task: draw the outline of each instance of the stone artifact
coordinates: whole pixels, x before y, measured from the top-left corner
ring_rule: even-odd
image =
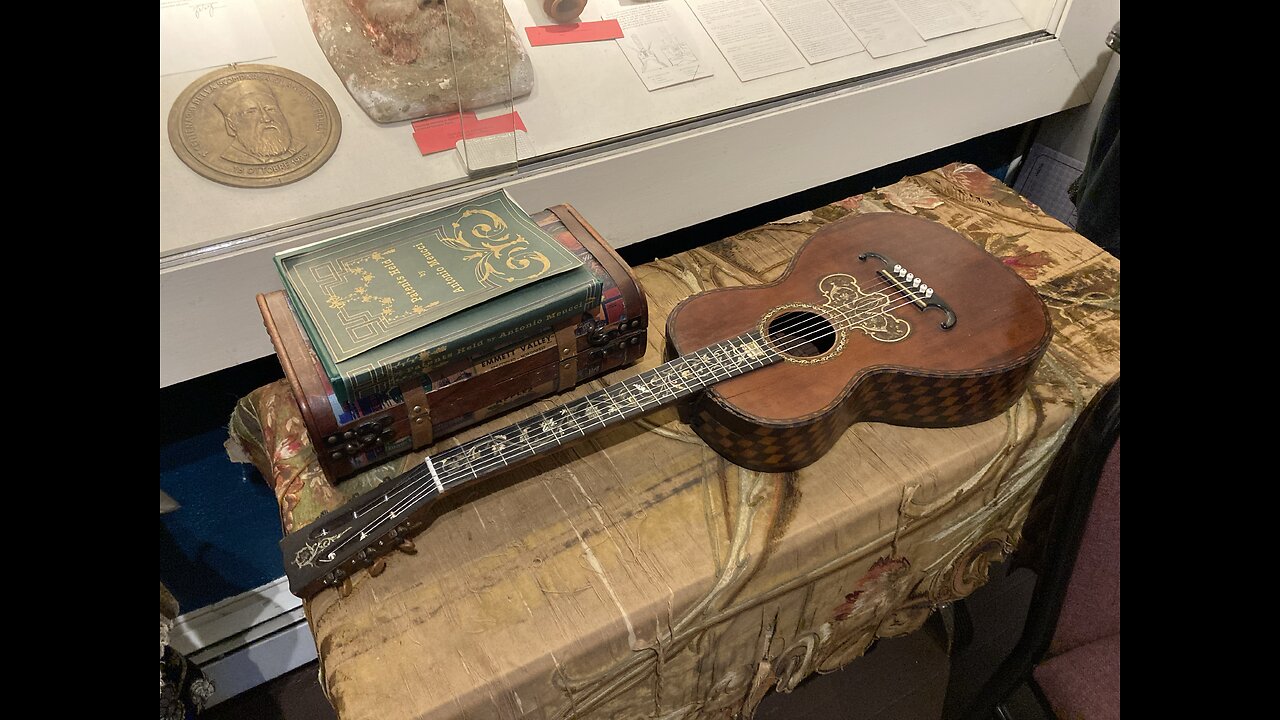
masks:
[[[241,65],[217,69],[199,78],[181,93],[171,109],[168,120],[169,139],[177,156],[198,174],[217,182],[238,187],[274,187],[297,181],[316,171],[333,153],[341,135],[341,120],[332,98],[313,81],[297,73],[270,65]]]
[[[533,87],[532,65],[501,0],[358,0],[303,0],[318,43],[350,94],[374,121],[386,123],[489,106],[527,95]]]

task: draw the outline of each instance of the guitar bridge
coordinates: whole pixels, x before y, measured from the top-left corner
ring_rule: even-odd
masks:
[[[886,266],[876,272],[906,297],[922,312],[934,307],[944,312],[945,317],[940,327],[945,330],[951,329],[956,324],[957,316],[946,301],[936,294],[935,289],[929,286],[919,277],[900,264],[885,255],[875,252],[864,252],[857,257],[864,262],[870,257],[878,259]]]

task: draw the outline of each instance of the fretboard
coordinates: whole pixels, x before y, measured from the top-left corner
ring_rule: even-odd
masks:
[[[429,466],[427,476],[438,491],[449,491],[465,483],[494,474],[509,466],[555,450],[564,445],[609,427],[620,424],[670,404],[719,382],[780,360],[761,340],[758,331],[752,331],[675,359],[574,400],[427,458],[423,464]]]
[[[653,411],[720,382],[779,361],[783,357],[762,340],[759,331],[752,331],[682,356],[547,411],[430,456],[406,472],[349,501],[347,505],[281,540],[292,591],[305,597],[321,585],[336,585],[354,570],[372,563],[378,556],[401,543],[416,514],[444,494],[503,471],[507,467],[554,451],[562,446]]]

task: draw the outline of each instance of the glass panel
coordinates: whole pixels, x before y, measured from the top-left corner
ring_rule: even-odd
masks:
[[[1009,44],[1051,36],[1063,18],[1064,0],[483,0],[161,0],[161,257],[165,263],[375,216],[384,209],[517,169],[532,160],[548,163],[685,127],[734,119],[758,109],[933,69],[969,55],[1002,51]]]
[[[514,26],[502,0],[444,0],[448,11],[449,47],[452,55],[454,86],[457,90],[457,105],[459,137],[453,149],[465,174],[472,178],[516,171],[520,159],[518,148],[525,147],[525,159],[531,155],[527,134],[514,107],[514,98],[527,96],[532,89],[533,73],[531,59]]]

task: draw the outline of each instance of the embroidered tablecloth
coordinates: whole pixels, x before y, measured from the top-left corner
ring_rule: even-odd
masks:
[[[1027,394],[1007,412],[983,424],[949,429],[910,429],[872,423],[855,424],[825,458],[797,473],[767,474],[737,468],[711,451],[668,409],[593,437],[446,501],[445,510],[416,539],[417,555],[392,554],[382,575],[355,574],[349,596],[326,590],[304,605],[318,647],[324,686],[343,720],[418,718],[667,718],[748,716],[771,688],[786,692],[812,672],[836,669],[860,656],[874,639],[912,632],[940,604],[966,595],[986,580],[987,564],[1014,549],[1043,475],[1086,403],[1119,376],[1119,262],[973,165],[955,164],[636,268],[650,302],[650,349],[641,364],[445,440],[440,447],[466,440],[662,362],[664,317],[684,296],[710,288],[770,281],[779,276],[800,244],[818,228],[853,213],[892,212],[917,215],[949,226],[998,257],[1034,285],[1049,308],[1056,333]],[[231,432],[274,486],[288,531],[422,458],[418,452],[332,487],[322,474],[286,382],[259,389],[239,403]]]

